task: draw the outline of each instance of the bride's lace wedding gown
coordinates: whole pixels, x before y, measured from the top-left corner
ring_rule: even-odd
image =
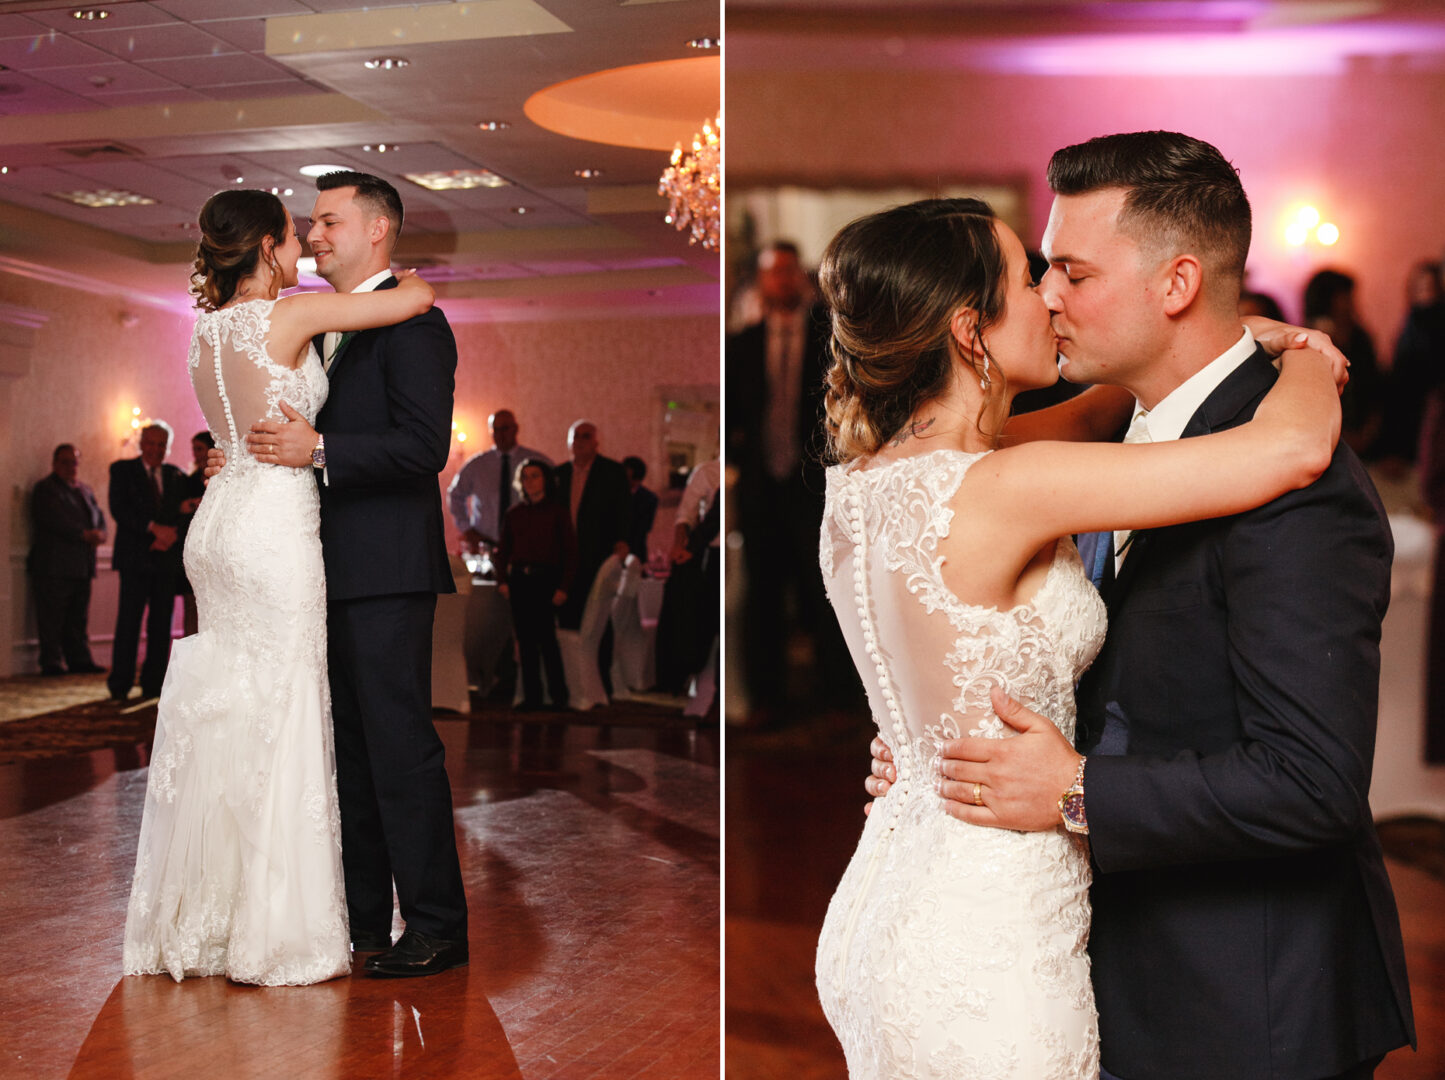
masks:
[[[326,604],[316,483],[311,470],[264,465],[250,456],[241,437],[255,419],[284,420],[277,403],[284,400],[312,422],[326,397],[327,380],[313,348],[296,370],[274,363],[265,350],[273,301],[254,301],[199,315],[188,356],[192,386],[228,464],[211,482],[190,527],[183,562],[197,599],[200,632],[175,644],[161,696],[124,943],[125,973],[168,973],[173,977],[223,974],[239,982],[272,985],[313,983],[350,971],[326,656]]]
[[[1006,611],[963,603],[945,585],[937,549],[955,514],[951,504],[969,467],[986,455],[940,450],[865,468],[836,466],[829,471],[820,555],[827,591],[869,695],[872,713],[895,758],[899,778],[886,797],[873,805],[858,847],[830,904],[818,947],[815,978],[825,1014],[844,1047],[850,1078],[937,1078],[943,1080],[1094,1080],[1098,1073],[1097,1030],[1087,956],[1089,863],[1085,841],[1062,830],[1023,833],[966,825],[947,815],[932,782],[939,743],[966,733],[1002,738],[1009,732],[991,711],[990,690],[996,685],[1074,735],[1074,684],[1101,646],[1107,620],[1102,602],[1085,575],[1073,543],[1061,539],[1044,583],[1029,602]]]

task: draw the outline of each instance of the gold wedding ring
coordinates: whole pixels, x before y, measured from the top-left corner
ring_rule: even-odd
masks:
[[[973,785],[973,801],[975,806],[983,806],[983,801],[981,795],[981,783],[975,782]]]

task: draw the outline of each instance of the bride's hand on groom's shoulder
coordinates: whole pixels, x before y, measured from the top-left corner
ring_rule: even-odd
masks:
[[[1307,349],[1318,353],[1330,364],[1338,390],[1341,394],[1349,380],[1349,361],[1323,330],[1300,327],[1257,316],[1249,316],[1241,319],[1260,346],[1276,359],[1284,352],[1293,349]]]
[[[1025,707],[997,688],[992,693],[993,710],[1001,720],[1019,734],[1008,738],[965,737],[944,742],[937,763],[936,789],[945,800],[945,810],[952,816],[967,823],[1025,831],[1043,831],[1060,826],[1059,798],[1074,782],[1080,756],[1051,720]]]

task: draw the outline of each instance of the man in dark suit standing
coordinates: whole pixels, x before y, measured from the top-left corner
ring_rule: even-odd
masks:
[[[643,483],[647,473],[646,463],[635,455],[624,458],[622,462],[626,474],[630,492],[628,538],[629,552],[645,565],[649,561],[648,538],[654,525],[660,497]]]
[[[1108,532],[1081,537],[1079,547],[1110,608],[1107,643],[1078,689],[1078,753],[1046,719],[996,693],[998,715],[1023,734],[1011,739],[963,739],[945,745],[943,792],[955,817],[978,824],[1028,830],[1064,827],[1089,835],[1094,871],[1090,945],[1105,1079],[1357,1080],[1371,1076],[1386,1052],[1416,1039],[1398,918],[1368,802],[1377,716],[1381,622],[1388,602],[1392,540],[1380,499],[1356,456],[1343,441],[1317,482],[1247,513],[1116,537]],[[1139,399],[1129,441],[1161,441],[1229,428],[1249,420],[1277,374],[1235,314],[1250,233],[1250,209],[1236,172],[1213,146],[1174,133],[1148,132],[1105,137],[1058,151],[1048,169],[1056,197],[1043,244],[1052,266],[1040,285],[1060,340],[1061,371],[1072,381],[1123,385]]]
[[[79,452],[69,443],[55,447],[52,473],[37,483],[33,490],[31,506],[32,544],[28,562],[35,602],[41,672],[49,676],[98,673],[105,670],[94,663],[88,641],[88,613],[92,579],[97,575],[96,549],[107,537],[105,517],[90,487],[78,480]]]
[[[762,249],[757,258],[756,288],[765,313],[762,320],[727,338],[727,462],[738,469],[737,502],[747,577],[743,632],[744,666],[751,727],[776,724],[788,704],[787,640],[794,628],[813,638],[815,647],[814,678],[806,705],[840,706],[862,701],[856,680],[835,677],[852,666],[827,600],[817,564],[824,495],[821,427],[830,331],[826,309],[809,304],[811,289],[794,244],[779,240]]]
[[[109,507],[117,527],[112,562],[120,577],[120,594],[108,687],[113,700],[126,700],[134,683],[142,618],[146,624],[146,655],[141,671],[142,698],[159,697],[169,659],[175,602],[182,572],[182,548],[178,538],[182,502],[186,494],[186,476],[178,467],[166,463],[173,431],[162,421],[154,420],[140,432],[140,457],[115,462],[110,466]]]
[[[600,440],[596,423],[580,418],[569,428],[568,443],[571,459],[556,469],[559,497],[570,509],[578,544],[578,565],[573,587],[565,604],[558,609],[558,625],[573,630],[580,626],[589,592],[601,566],[613,553],[624,558],[628,552],[630,493],[625,470],[620,463],[599,453]]]
[[[329,374],[329,396],[313,428],[286,403],[282,409],[290,422],[254,424],[247,443],[260,460],[294,467],[315,466],[321,495],[321,533],[328,592],[328,660],[335,734],[344,868],[353,949],[377,952],[364,963],[367,971],[379,976],[424,976],[468,963],[467,906],[458,857],[444,749],[431,718],[431,653],[436,594],[455,592],[447,557],[438,477],[450,451],[456,344],[443,312],[434,308],[403,323],[357,333],[328,334],[316,343]],[[319,272],[339,293],[395,288],[389,260],[404,217],[400,198],[390,183],[368,174],[341,172],[321,176],[308,239]],[[393,885],[406,926],[398,942],[390,942]]]

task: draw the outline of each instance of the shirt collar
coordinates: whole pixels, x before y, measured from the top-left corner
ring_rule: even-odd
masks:
[[[1246,328],[1238,342],[1178,386],[1148,412],[1148,427],[1150,442],[1172,441],[1179,438],[1189,421],[1212,392],[1255,351],[1256,345],[1251,332]],[[1134,416],[1143,408],[1136,400]]]
[[[389,278],[393,276],[391,269],[388,268],[373,275],[362,282],[351,291],[352,294],[373,291],[377,288],[376,287]]]

